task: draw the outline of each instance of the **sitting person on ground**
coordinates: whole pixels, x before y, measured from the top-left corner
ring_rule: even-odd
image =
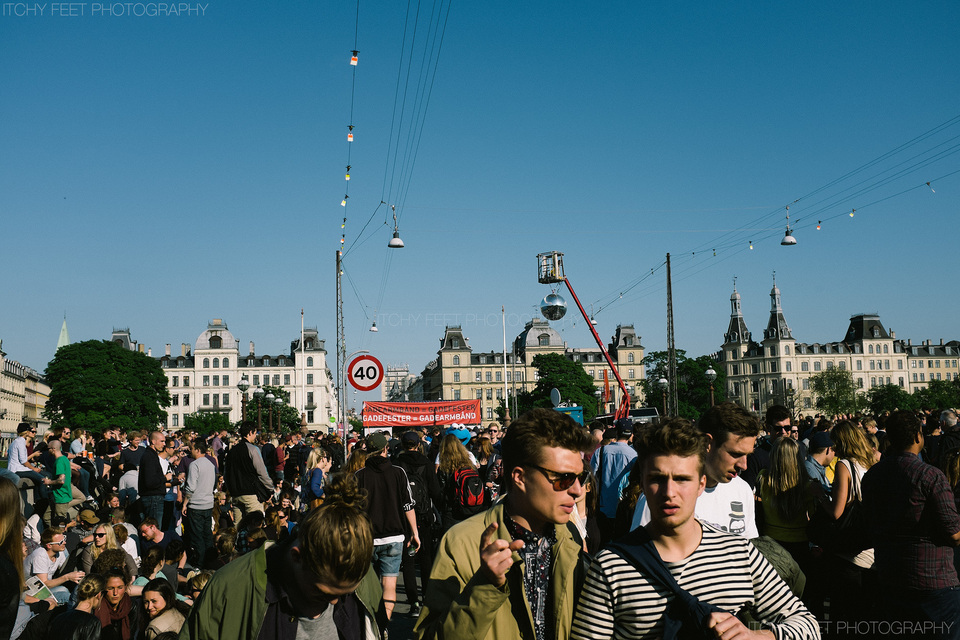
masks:
[[[102,600],[105,589],[105,583],[103,577],[95,574],[89,574],[78,585],[76,592],[78,602],[75,608],[54,618],[48,630],[46,638],[50,640],[100,640],[102,629],[101,623],[95,613]]]
[[[143,635],[146,640],[154,640],[157,635],[166,632],[174,632],[179,633],[184,623],[187,610],[186,606],[178,603],[175,593],[167,580],[161,578],[152,580],[144,586],[142,596],[143,605],[148,623]]]
[[[136,606],[129,592],[131,577],[122,566],[109,569],[104,575],[105,583],[104,597],[95,610],[95,614],[99,619],[102,626],[101,640],[137,640],[140,630],[140,607]]]

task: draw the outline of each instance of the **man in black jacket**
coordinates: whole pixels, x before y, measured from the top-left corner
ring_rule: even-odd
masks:
[[[167,487],[173,476],[170,472],[164,473],[159,454],[165,450],[165,437],[161,432],[155,431],[150,434],[150,445],[143,452],[138,470],[138,493],[142,502],[144,513],[144,518],[153,518],[158,522],[163,522],[163,502]]]
[[[381,434],[374,434],[367,439],[368,456],[365,467],[356,472],[358,486],[368,492],[367,512],[371,521],[374,539],[373,564],[375,570],[381,579],[384,606],[387,618],[391,617],[396,601],[396,584],[405,547],[406,531],[411,531],[409,546],[417,548],[421,545],[414,508],[414,502],[406,473],[402,468],[392,465],[387,455],[387,439]]]
[[[263,503],[273,493],[273,484],[268,474],[259,448],[254,445],[259,431],[253,422],[244,422],[240,429],[241,440],[229,450],[225,459],[224,479],[228,490],[234,501],[233,512],[235,522],[239,523],[243,516],[254,511],[264,512]]]
[[[403,557],[402,568],[407,600],[411,607],[411,614],[418,615],[421,607],[416,578],[416,566],[419,564],[423,583],[422,588],[425,592],[429,575],[433,562],[433,544],[432,527],[434,523],[434,511],[433,502],[441,500],[440,486],[434,469],[434,465],[421,451],[421,441],[420,434],[414,430],[403,434],[400,439],[403,449],[397,458],[397,463],[406,473],[415,503],[414,510],[421,546],[411,556],[410,552]]]

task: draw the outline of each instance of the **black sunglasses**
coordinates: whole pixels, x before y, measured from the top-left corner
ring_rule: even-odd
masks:
[[[528,466],[540,471],[552,484],[554,491],[564,491],[570,488],[578,479],[582,487],[584,486],[589,475],[589,469],[578,474],[570,472],[564,473],[554,471],[535,465],[530,464],[523,466]]]
[[[106,536],[106,534],[104,533],[95,533],[94,536],[96,538],[102,538]]]

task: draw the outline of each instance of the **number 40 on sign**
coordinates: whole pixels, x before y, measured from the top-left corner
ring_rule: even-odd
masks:
[[[356,358],[349,364],[347,376],[350,384],[358,390],[363,391],[369,391],[374,389],[380,385],[384,376],[384,369],[380,361],[372,355],[361,355]]]

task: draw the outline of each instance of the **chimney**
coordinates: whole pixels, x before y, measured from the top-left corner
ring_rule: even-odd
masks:
[[[255,355],[254,341],[251,340],[249,343],[249,355]]]
[[[908,346],[912,346],[912,338],[908,338],[907,343]]]
[[[893,340],[897,339],[896,338],[895,330],[894,332],[891,328],[890,331],[889,331],[891,339]]]
[[[165,346],[165,355],[169,357],[171,354],[171,345],[172,344],[168,343]]]
[[[182,357],[186,357],[187,353],[187,347],[186,343],[182,343],[181,346],[181,355]]]
[[[148,357],[152,357],[152,348],[151,348],[147,350],[147,353]]]
[[[137,351],[142,354],[143,352],[144,354],[144,345],[142,344],[138,344],[137,347]]]
[[[944,341],[943,338],[940,338],[940,345],[942,346],[944,345]]]

